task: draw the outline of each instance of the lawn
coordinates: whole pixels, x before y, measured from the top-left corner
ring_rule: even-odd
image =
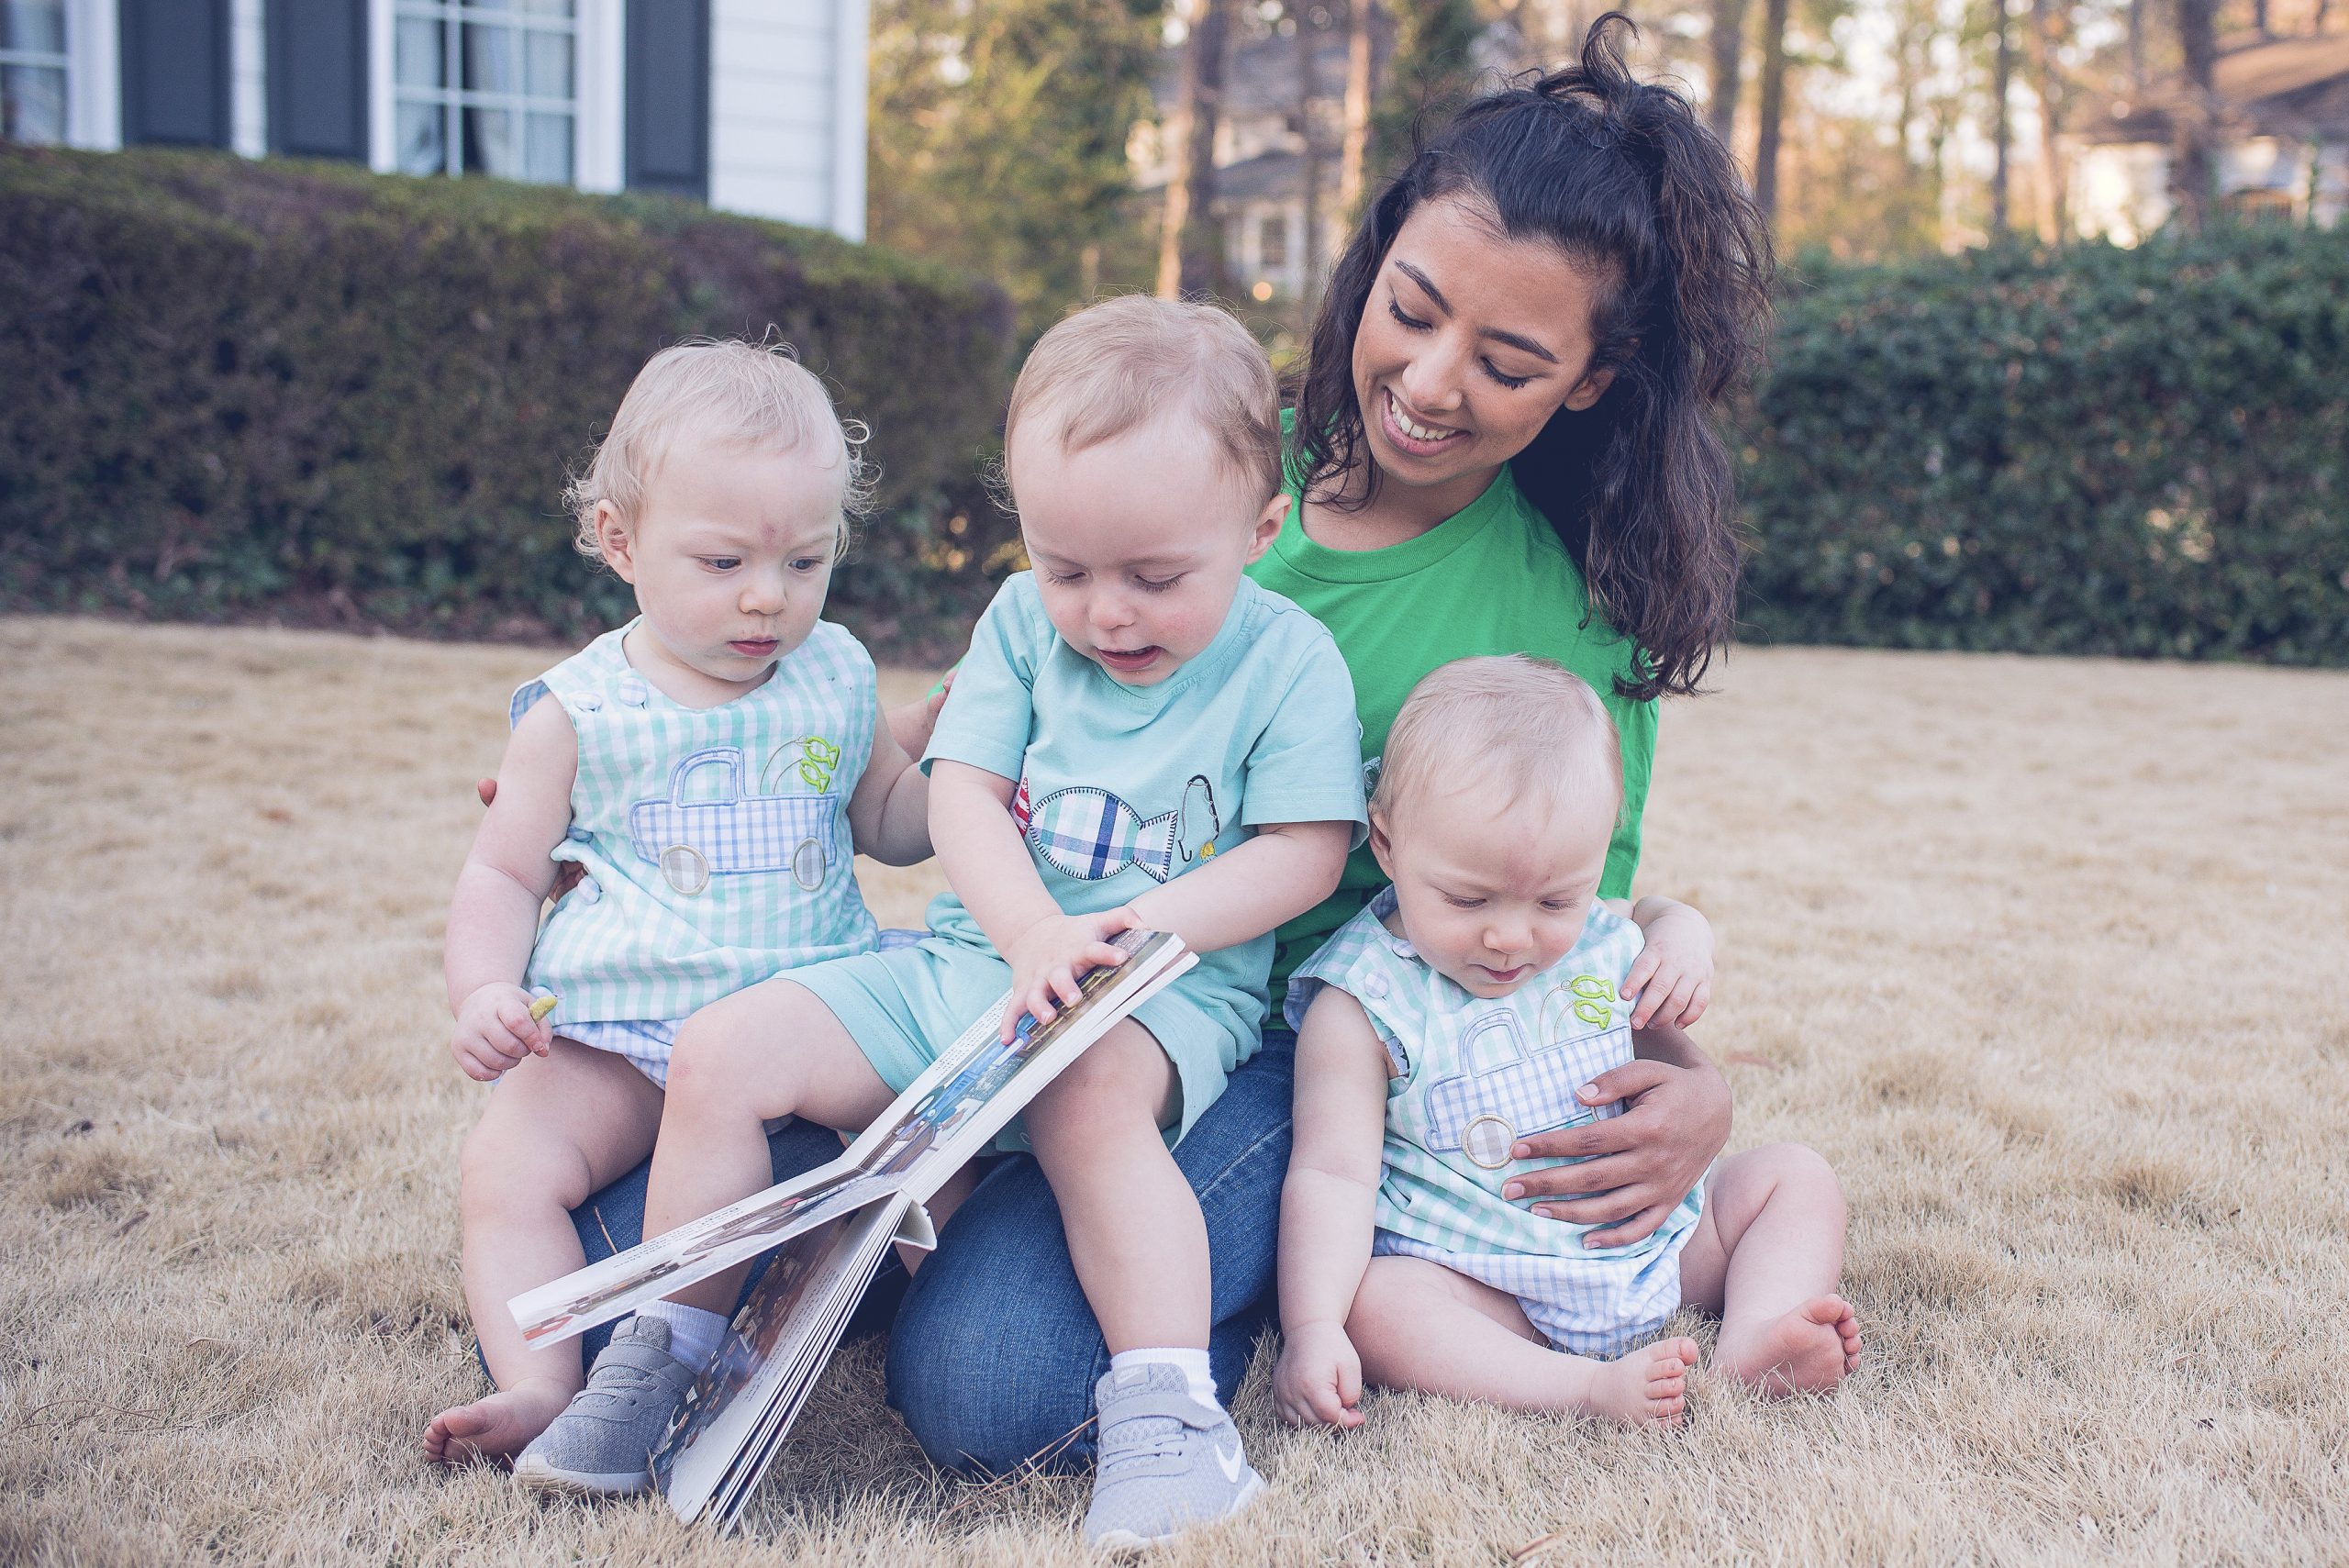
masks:
[[[1234,1407],[1272,1490],[1249,1516],[1163,1553],[1166,1563],[2342,1562],[2349,1547],[2349,673],[1786,649],[1738,651],[1710,696],[1666,713],[1641,884],[1705,907],[1723,939],[1716,1006],[1698,1030],[1737,1093],[1736,1142],[1807,1141],[1842,1173],[1854,1215],[1846,1284],[1869,1336],[1866,1365],[1831,1398],[1765,1407],[1700,1375],[1685,1430],[1655,1437],[1407,1396],[1375,1398],[1357,1434],[1290,1433],[1271,1419],[1263,1357]],[[1080,1562],[1081,1481],[969,1485],[935,1477],[882,1400],[874,1342],[844,1351],[735,1540],[682,1530],[659,1505],[539,1505],[495,1472],[428,1469],[417,1439],[431,1412],[479,1387],[457,1276],[455,1151],[483,1093],[451,1063],[438,959],[443,914],[514,684],[553,660],[549,651],[59,619],[6,619],[0,637],[0,942],[9,955],[0,1054],[0,1562]],[[860,865],[884,922],[912,923],[936,875]]]

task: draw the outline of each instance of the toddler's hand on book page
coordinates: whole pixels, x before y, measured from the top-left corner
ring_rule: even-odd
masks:
[[[465,999],[459,1011],[451,1049],[461,1067],[474,1080],[491,1082],[531,1054],[547,1055],[551,1046],[551,1031],[543,1019],[532,1017],[531,996],[516,984],[495,983],[479,987]]]
[[[1040,1026],[1052,1022],[1060,1005],[1075,1003],[1081,994],[1077,981],[1092,968],[1118,965],[1127,955],[1107,940],[1142,924],[1130,906],[1121,906],[1109,910],[1084,916],[1053,915],[1039,919],[1020,934],[1002,954],[1012,969],[1012,998],[1002,1021],[1001,1040],[1009,1042],[1022,1016],[1032,1015]]]
[[[1299,1325],[1285,1331],[1283,1350],[1275,1369],[1274,1391],[1277,1414],[1289,1424],[1299,1426],[1324,1425],[1351,1429],[1366,1419],[1358,1407],[1363,1388],[1359,1357],[1341,1325],[1324,1320]]]
[[[1645,945],[1627,973],[1622,988],[1623,1000],[1634,1006],[1630,1022],[1637,1029],[1654,1024],[1685,1029],[1696,1023],[1707,1010],[1714,971],[1714,940],[1709,922],[1697,909],[1675,902],[1642,924]]]

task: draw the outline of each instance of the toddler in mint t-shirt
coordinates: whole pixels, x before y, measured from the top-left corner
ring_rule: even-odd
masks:
[[[1008,413],[1006,466],[1032,571],[1010,578],[983,617],[928,746],[931,837],[952,889],[930,906],[930,934],[917,946],[819,962],[734,995],[691,1019],[678,1038],[662,1147],[648,1189],[645,1234],[674,1228],[767,1184],[762,1119],[793,1114],[841,1129],[860,1129],[1008,989],[1003,1036],[1077,999],[1084,973],[1123,958],[1108,939],[1144,927],[1177,933],[1202,962],[1092,1046],[1030,1103],[1021,1127],[1058,1202],[1073,1265],[1110,1353],[1097,1392],[1098,1471],[1084,1533],[1097,1546],[1152,1544],[1241,1510],[1262,1490],[1209,1373],[1210,1281],[1205,1218],[1171,1151],[1261,1040],[1275,929],[1328,897],[1366,827],[1355,698],[1343,659],[1319,622],[1242,573],[1270,546],[1286,512],[1276,383],[1262,349],[1230,316],[1211,307],[1129,296],[1080,312],[1044,335],[1023,368]],[[733,1272],[681,1291],[660,1312],[727,1310],[740,1276]]]

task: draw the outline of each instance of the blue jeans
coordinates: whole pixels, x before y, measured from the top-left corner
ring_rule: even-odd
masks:
[[[1051,1470],[1089,1469],[1094,1451],[1089,1427],[1094,1383],[1108,1370],[1108,1351],[1074,1273],[1056,1202],[1034,1158],[1022,1154],[996,1160],[941,1235],[940,1248],[907,1284],[885,1275],[863,1314],[886,1307],[885,1289],[902,1288],[886,1359],[887,1396],[933,1463],[954,1470],[1001,1474],[1039,1455]],[[1263,1050],[1232,1074],[1223,1094],[1174,1151],[1206,1218],[1211,1261],[1211,1364],[1219,1389],[1228,1397],[1244,1373],[1257,1336],[1275,1321],[1275,1228],[1290,1146],[1294,1035],[1268,1029]],[[648,1162],[591,1197],[573,1216],[590,1262],[640,1240]],[[841,1145],[830,1131],[796,1123],[770,1139],[778,1182],[838,1156]],[[609,1333],[607,1328],[584,1337],[590,1361]]]

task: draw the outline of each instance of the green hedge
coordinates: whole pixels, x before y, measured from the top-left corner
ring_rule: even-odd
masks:
[[[966,624],[985,595],[985,542],[1001,528],[976,501],[978,459],[996,439],[1012,340],[1009,306],[992,285],[827,236],[658,197],[600,197],[497,182],[384,178],[345,167],[151,151],[99,155],[0,147],[0,601],[17,607],[118,609],[179,617],[279,617],[453,634],[582,636],[630,613],[626,588],[572,552],[560,488],[646,357],[692,333],[757,335],[773,324],[874,433],[882,502],[834,595],[844,619],[902,649]],[[958,515],[974,549],[944,530]]]
[[[2349,664],[2349,233],[2253,228],[2122,250],[2099,245],[2047,252],[2006,247],[1893,268],[1825,271],[1784,302],[1768,374],[1737,419],[1742,501],[1755,543],[1742,612],[1748,631],[1776,640],[2043,652],[2251,658],[2294,663]]]

